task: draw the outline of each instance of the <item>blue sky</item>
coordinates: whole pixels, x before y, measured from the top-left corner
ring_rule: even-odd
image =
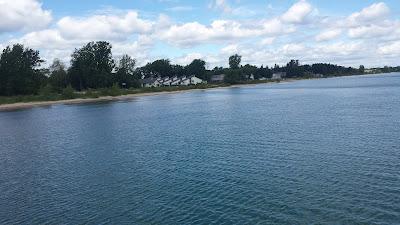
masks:
[[[73,50],[92,40],[105,40],[112,43],[115,59],[126,53],[137,59],[139,66],[159,58],[169,58],[173,63],[186,64],[197,57],[206,60],[208,67],[219,66],[226,66],[229,55],[237,53],[242,55],[244,63],[263,65],[283,64],[292,59],[298,59],[304,63],[324,62],[355,66],[363,64],[369,67],[400,64],[400,3],[396,0],[377,1],[367,0],[338,0],[334,1],[308,0],[194,0],[187,1],[178,0],[42,0],[0,0],[0,49],[18,42],[41,51],[41,55],[49,64],[56,57],[68,64],[70,55]]]

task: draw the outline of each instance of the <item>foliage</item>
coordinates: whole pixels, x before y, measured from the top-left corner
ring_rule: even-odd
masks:
[[[229,84],[237,84],[241,83],[244,79],[244,77],[242,71],[243,70],[237,69],[232,69],[227,72],[225,76],[224,81],[225,82]]]
[[[90,88],[100,88],[109,87],[113,84],[111,74],[114,68],[114,61],[112,58],[112,46],[108,42],[100,41],[98,42],[91,42],[84,46],[80,49],[75,50],[71,57],[71,66],[69,70],[69,76],[71,84],[74,88],[78,90],[82,90]]]
[[[114,78],[113,80],[114,84],[116,83],[121,87],[126,88],[135,87],[139,87],[140,83],[138,81],[139,78],[135,72],[135,70],[136,60],[127,55],[124,55],[120,60],[118,65],[116,69],[118,71],[114,74]]]
[[[52,64],[49,68],[50,74],[50,78],[49,76],[48,83],[50,84],[54,91],[59,92],[60,92],[69,85],[67,73],[66,68],[64,64],[58,59],[55,59]]]
[[[240,65],[242,56],[240,56],[237,54],[230,56],[229,59],[229,65],[231,69],[238,69]]]
[[[300,60],[291,60],[286,66],[286,76],[289,78],[299,77],[303,77],[305,72],[304,67],[301,67],[299,61]]]
[[[205,65],[206,65],[206,62],[203,60],[199,59],[195,59],[188,65],[187,65],[185,69],[188,75],[194,75],[199,78],[205,80],[209,80],[209,77],[207,77]]]
[[[365,68],[364,65],[360,65],[359,69],[359,73],[362,74],[366,73],[365,72]]]
[[[77,97],[76,93],[75,95],[75,90],[73,89],[71,85],[68,85],[67,87],[63,89],[61,94],[64,99],[72,99]]]
[[[9,46],[4,49],[1,55],[0,62],[0,95],[16,95],[37,94],[37,93],[45,79],[44,75],[36,68],[44,61],[39,58],[39,52],[28,48],[24,48],[24,45],[16,44],[11,47]]]
[[[105,96],[118,96],[123,94],[121,93],[123,93],[118,84],[115,83],[111,88],[106,88],[100,89],[100,95]]]
[[[173,76],[173,69],[168,59],[160,59],[148,64],[142,68],[143,75],[146,77],[157,76],[165,77],[168,76]]]

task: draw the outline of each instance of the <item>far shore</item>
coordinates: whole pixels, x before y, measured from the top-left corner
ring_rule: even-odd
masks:
[[[227,86],[221,86],[213,87],[202,89],[195,89],[197,88],[183,90],[167,91],[155,92],[139,93],[131,94],[116,96],[104,96],[96,98],[79,98],[62,100],[48,101],[22,102],[7,104],[0,104],[0,112],[5,111],[11,111],[30,108],[64,104],[64,105],[77,104],[94,103],[99,102],[120,101],[134,99],[138,97],[151,96],[180,93],[185,92],[194,91],[198,91],[212,89],[230,88],[256,85],[265,84],[271,84],[276,82],[268,82],[264,83],[255,83],[239,84]],[[284,80],[283,82],[288,82],[292,80]]]
[[[0,105],[0,111],[11,111],[36,107],[40,107],[53,105],[64,104],[68,105],[69,104],[76,104],[93,103],[100,102],[117,101],[133,99],[139,97],[147,96],[151,96],[176,93],[188,91],[198,90],[200,89],[190,89],[188,90],[170,91],[160,92],[156,92],[142,93],[132,94],[117,96],[104,96],[96,98],[80,98],[63,100],[49,101],[28,102],[24,102],[8,104],[4,104]]]
[[[48,101],[19,102],[15,103],[5,104],[0,104],[0,112],[7,111],[12,111],[37,107],[41,107],[54,105],[65,104],[63,105],[77,104],[94,103],[99,102],[120,101],[134,99],[138,97],[151,96],[180,93],[185,92],[194,91],[198,91],[211,89],[232,88],[238,87],[251,86],[265,84],[274,84],[282,82],[290,82],[304,79],[293,78],[295,79],[288,79],[277,81],[272,81],[256,83],[247,83],[224,86],[224,85],[212,87],[202,88],[193,88],[181,90],[168,91],[150,92],[138,93],[115,96],[103,96],[95,98],[78,98],[62,100]],[[323,78],[304,78],[307,79],[325,79]]]

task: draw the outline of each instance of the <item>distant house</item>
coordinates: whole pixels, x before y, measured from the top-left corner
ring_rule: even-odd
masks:
[[[181,83],[182,78],[178,77],[174,77],[174,80],[173,78],[170,84],[172,85],[170,86],[179,86]]]
[[[249,74],[251,75],[245,75],[245,79],[248,80],[254,80],[255,79],[253,74]]]
[[[159,82],[158,81],[157,82],[158,78],[145,78],[147,79],[143,79],[142,82],[142,87],[148,87],[146,88],[152,87],[156,87],[160,86]]]
[[[313,77],[316,78],[322,78],[325,76],[322,74],[313,74]]]
[[[185,76],[179,77],[175,76],[171,78],[169,77],[159,78],[161,77],[154,78],[150,78],[142,79],[142,86],[145,87],[152,87],[171,86],[184,86],[195,85],[203,83],[205,83],[206,82],[201,79],[194,76],[188,76],[190,77]]]
[[[276,72],[278,73],[274,73],[271,79],[274,80],[280,80],[286,77],[286,72]]]
[[[193,75],[194,76],[185,77],[181,79],[180,84],[182,86],[197,85],[205,82],[202,79],[198,78],[197,77]]]
[[[211,80],[212,83],[220,83],[224,81],[225,75],[223,74],[219,74],[221,75],[213,75],[210,80]]]
[[[268,79],[264,77],[263,77],[259,78],[260,81],[264,81]]]
[[[206,81],[204,81],[201,79],[195,76],[191,76],[189,77],[190,81],[191,86],[192,85],[196,85],[204,83],[206,83]]]
[[[169,77],[165,77],[162,82],[162,86],[171,86],[172,79]]]

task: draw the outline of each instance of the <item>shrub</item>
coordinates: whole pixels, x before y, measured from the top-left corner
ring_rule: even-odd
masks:
[[[68,86],[62,90],[62,97],[66,99],[71,99],[76,98],[75,90],[73,89],[71,85]]]

